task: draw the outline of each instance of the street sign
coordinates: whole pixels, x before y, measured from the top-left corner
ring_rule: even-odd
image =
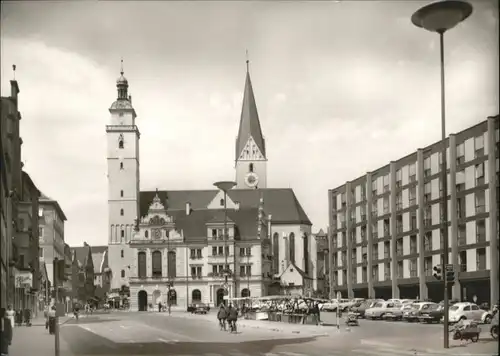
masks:
[[[445,270],[448,272],[452,272],[454,269],[453,264],[448,264],[446,265],[445,266]]]

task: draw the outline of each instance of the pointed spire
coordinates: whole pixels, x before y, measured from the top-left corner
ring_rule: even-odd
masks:
[[[253,90],[249,72],[249,68],[248,51],[247,52],[247,59],[246,61],[247,69],[243,101],[238,135],[236,145],[235,158],[237,161],[249,138],[252,137],[265,159],[266,156],[265,141],[263,137],[258,114]]]
[[[16,80],[15,76],[16,72],[16,65],[14,64],[12,65],[13,71],[13,80],[15,81]]]
[[[121,59],[121,63],[120,76],[117,80],[117,82],[118,100],[128,100],[128,93],[127,95],[128,87],[128,80],[124,77],[123,60],[124,59]]]
[[[247,75],[249,72],[249,59],[248,50],[246,50],[246,65]]]

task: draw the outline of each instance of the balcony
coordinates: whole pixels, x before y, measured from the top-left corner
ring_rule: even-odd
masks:
[[[214,255],[209,255],[208,258],[209,262],[221,262],[225,260],[225,255],[223,254],[218,254]],[[227,255],[228,260],[234,258],[234,255],[230,254]]]
[[[138,277],[131,277],[129,278],[131,282],[142,283],[149,283],[147,282],[156,283],[165,283],[169,281],[175,281],[176,277],[158,276],[152,277],[154,276],[140,276]]]
[[[204,277],[202,275],[194,274],[192,274],[191,277],[192,280],[200,280]]]
[[[203,259],[203,256],[201,255],[190,255],[190,259],[194,260],[199,259]]]

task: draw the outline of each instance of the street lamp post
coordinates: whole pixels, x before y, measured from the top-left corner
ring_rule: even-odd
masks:
[[[448,202],[447,183],[446,132],[445,127],[445,86],[444,63],[444,33],[457,25],[469,17],[473,10],[472,5],[467,2],[458,0],[443,0],[428,5],[421,8],[414,13],[411,18],[412,23],[416,26],[439,34],[440,44],[441,96],[441,122],[442,144],[442,160],[441,175],[443,191],[442,196],[442,205],[443,243],[445,251],[443,257],[443,269],[447,269],[448,263],[448,217],[447,200]],[[448,315],[449,317],[448,282],[446,277],[443,278],[444,286],[444,348],[449,348],[449,330]]]
[[[225,263],[223,272],[225,281],[224,288],[229,297],[228,288],[228,277],[231,272],[228,266],[228,246],[227,242],[228,238],[227,223],[227,192],[234,187],[236,183],[232,181],[221,181],[214,183],[216,187],[224,192],[224,226],[223,230],[224,248],[224,257]]]

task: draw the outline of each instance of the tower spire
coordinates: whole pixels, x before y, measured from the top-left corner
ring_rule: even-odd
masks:
[[[249,72],[249,57],[248,50],[246,50],[246,70],[248,74]]]
[[[120,75],[120,76],[117,81],[118,100],[128,100],[128,93],[127,95],[128,87],[128,82],[126,78],[124,76],[123,61],[123,57],[121,60]]]
[[[236,143],[236,150],[235,154],[237,160],[248,141],[251,136],[260,151],[263,157],[266,158],[266,154],[265,141],[262,132],[256,104],[253,90],[249,72],[248,50],[247,52],[247,57],[246,61],[247,69],[241,115],[238,135]]]

